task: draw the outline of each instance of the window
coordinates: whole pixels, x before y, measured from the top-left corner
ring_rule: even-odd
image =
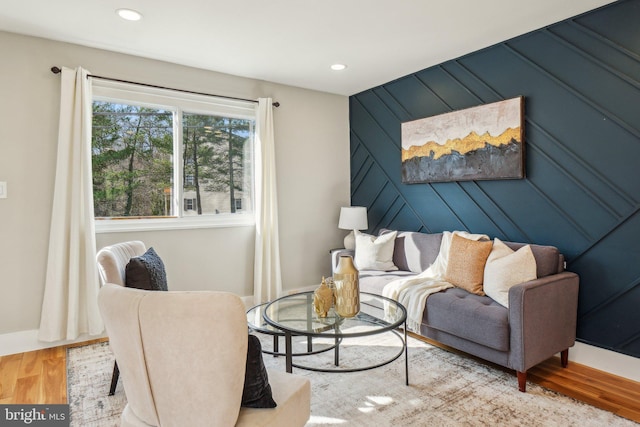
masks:
[[[253,148],[256,104],[250,102],[229,100],[98,80],[93,81],[92,158],[94,207],[97,231],[224,225],[253,223]],[[117,219],[120,221],[99,221],[104,219]]]
[[[184,201],[184,211],[192,211],[196,209],[196,199],[192,198],[185,198]]]

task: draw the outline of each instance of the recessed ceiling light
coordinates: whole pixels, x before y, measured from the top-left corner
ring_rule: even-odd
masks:
[[[335,64],[331,65],[331,69],[335,71],[341,71],[347,68],[347,66],[346,65],[337,63],[338,64]]]
[[[122,8],[124,9],[117,9],[116,11],[118,15],[122,18],[126,20],[133,21],[137,21],[141,19],[142,15],[138,12],[134,10],[130,9],[126,9]]]

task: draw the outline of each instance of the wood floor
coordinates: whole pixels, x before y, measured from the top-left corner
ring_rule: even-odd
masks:
[[[545,387],[640,423],[640,383],[600,371],[575,363],[569,362],[569,367],[562,369],[558,358],[551,358],[530,370],[528,379]],[[0,404],[67,404],[66,385],[66,346],[52,348],[0,357]],[[514,372],[514,388],[518,386]],[[89,341],[89,343],[104,341],[107,339]],[[425,339],[435,346],[439,344]]]
[[[84,345],[108,340],[105,338],[74,345],[56,347],[0,357],[0,404],[68,404],[66,390],[67,386],[66,379],[66,351],[68,347]]]

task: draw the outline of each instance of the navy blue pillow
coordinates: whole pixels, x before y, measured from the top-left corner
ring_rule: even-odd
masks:
[[[168,291],[165,267],[161,259],[151,246],[143,255],[131,258],[125,269],[125,286],[128,287],[147,290],[155,290]]]
[[[255,335],[248,334],[248,346],[244,388],[242,398],[241,406],[253,408],[273,408],[277,406],[276,402],[273,400],[271,387],[269,383],[266,369],[262,357],[262,353],[260,341]]]

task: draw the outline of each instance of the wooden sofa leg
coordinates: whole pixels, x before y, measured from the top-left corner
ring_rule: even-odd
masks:
[[[561,352],[561,365],[564,369],[565,368],[568,366],[568,355],[569,349],[566,349]]]
[[[518,387],[520,392],[526,392],[526,385],[527,371],[523,372],[517,371]]]

